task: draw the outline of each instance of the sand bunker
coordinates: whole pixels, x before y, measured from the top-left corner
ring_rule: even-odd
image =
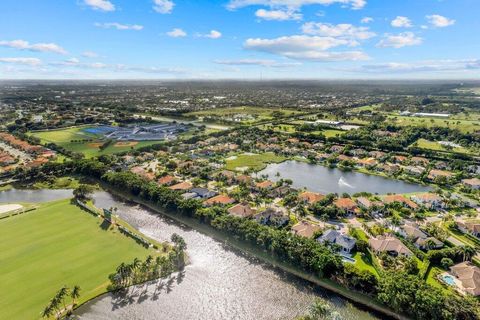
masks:
[[[4,205],[0,205],[0,214],[23,208],[23,206],[19,204],[8,204]]]

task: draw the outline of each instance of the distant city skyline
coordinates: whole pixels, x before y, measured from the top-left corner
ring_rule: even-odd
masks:
[[[0,79],[296,79],[480,79],[480,38],[477,33],[480,28],[480,1],[472,0],[263,0],[182,1],[178,0],[81,0],[45,1],[27,0],[23,1],[3,0],[0,4]]]

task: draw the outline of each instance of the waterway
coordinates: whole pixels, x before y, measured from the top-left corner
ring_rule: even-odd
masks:
[[[73,196],[73,191],[70,189],[57,189],[53,190],[47,189],[32,190],[24,189],[9,189],[11,190],[1,191],[0,194],[0,203],[14,203],[18,202],[29,203],[35,203],[46,202],[63,199],[69,198]]]
[[[174,232],[185,238],[190,262],[183,272],[168,280],[156,281],[146,285],[133,288],[129,297],[122,297],[106,294],[80,307],[76,312],[78,319],[140,319],[144,320],[155,319],[202,319],[211,320],[238,319],[242,320],[259,319],[292,319],[305,313],[317,296],[331,302],[341,319],[373,320],[378,318],[371,314],[358,308],[337,295],[331,294],[316,286],[264,263],[253,257],[245,254],[224,243],[162,215],[157,214],[137,204],[129,203],[106,192],[98,192],[93,196],[97,207],[117,207],[119,216],[145,234],[160,241],[167,241]]]
[[[320,165],[291,160],[280,163],[270,164],[263,170],[257,173],[258,176],[267,175],[270,180],[277,181],[280,179],[291,179],[293,183],[292,186],[298,189],[305,188],[310,191],[324,193],[336,193],[341,194],[345,192],[351,194],[364,191],[374,194],[401,193],[424,192],[431,191],[430,187],[382,177],[353,171],[344,171],[337,168],[330,168]]]

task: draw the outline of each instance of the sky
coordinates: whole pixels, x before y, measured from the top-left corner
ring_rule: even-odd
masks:
[[[36,0],[0,0],[0,79],[278,79],[480,79],[480,18],[480,0]]]

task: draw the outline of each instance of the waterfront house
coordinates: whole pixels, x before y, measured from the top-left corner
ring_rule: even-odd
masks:
[[[326,197],[323,194],[307,191],[300,193],[298,197],[300,202],[302,202],[306,204],[311,205],[321,200]]]
[[[453,177],[453,173],[448,171],[433,169],[429,172],[428,177],[428,179],[432,181],[433,181],[438,178],[444,178],[448,180],[452,178]]]
[[[333,244],[339,246],[342,253],[344,253],[349,254],[353,249],[355,247],[356,241],[354,238],[348,236],[343,234],[336,230],[330,229],[329,229],[321,236],[317,238],[317,241],[321,243],[328,243]]]
[[[425,171],[426,170],[424,167],[420,166],[406,166],[403,168],[405,172],[409,174],[417,177],[422,175]]]
[[[461,290],[472,295],[476,296],[480,296],[480,269],[476,266],[469,262],[463,262],[458,264],[451,267],[451,274],[457,278],[462,284]]]
[[[392,194],[394,195],[388,195],[383,197],[383,203],[387,204],[398,203],[402,204],[405,207],[407,207],[411,209],[416,210],[418,209],[418,205],[414,202],[409,199],[408,199],[402,195],[396,194]]]
[[[269,190],[273,188],[274,184],[273,182],[269,180],[264,180],[266,181],[263,181],[255,183],[255,188],[258,190]]]
[[[230,215],[242,218],[249,218],[256,214],[256,210],[251,208],[247,203],[243,204],[244,203],[240,203],[235,205],[228,209],[228,212]]]
[[[301,221],[291,227],[291,232],[294,234],[304,237],[311,238],[315,235],[314,234],[323,229],[322,228],[321,226],[320,226],[307,221]]]
[[[373,251],[377,254],[384,253],[394,256],[399,256],[399,255],[411,257],[413,254],[410,249],[403,244],[398,238],[391,236],[378,236],[380,237],[368,239],[368,242]]]
[[[336,207],[343,211],[348,215],[353,214],[359,212],[356,202],[349,198],[338,198],[340,199],[336,199],[333,203]]]
[[[233,204],[235,201],[236,200],[232,198],[227,195],[218,195],[204,201],[203,204],[206,206],[221,205],[225,206],[226,205]]]

